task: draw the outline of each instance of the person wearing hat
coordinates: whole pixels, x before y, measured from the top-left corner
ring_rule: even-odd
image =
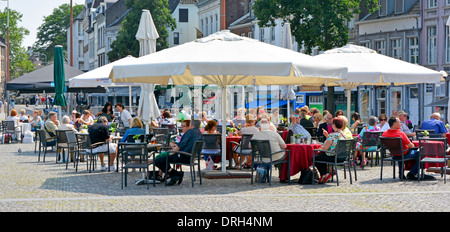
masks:
[[[417,135],[409,129],[406,123],[407,117],[408,115],[409,114],[404,111],[398,111],[397,113],[397,117],[400,119],[401,123],[401,131],[405,133],[408,137],[413,137]]]
[[[432,114],[429,120],[426,120],[422,123],[421,128],[421,129],[426,130],[434,130],[435,132],[435,134],[440,134],[444,136],[445,138],[445,134],[448,132],[443,122],[441,121],[440,120],[440,113],[436,112]]]

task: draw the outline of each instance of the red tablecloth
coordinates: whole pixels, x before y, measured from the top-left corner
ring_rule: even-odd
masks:
[[[447,144],[450,144],[450,133],[447,133],[445,134],[447,139]]]
[[[444,148],[443,147],[443,143],[438,141],[426,141],[421,143],[423,143],[423,147],[424,151],[426,148],[426,152],[427,154],[432,153],[438,153],[438,152],[442,153]],[[443,167],[443,164],[424,163],[424,169],[426,169],[430,167]],[[406,161],[405,164],[405,168],[406,170],[410,170],[415,163],[417,161]],[[419,142],[418,140],[415,140],[411,141],[416,147],[419,147]],[[433,157],[431,156],[426,156],[429,157]]]
[[[284,130],[283,132],[282,130],[282,135],[283,141],[286,141],[286,137],[287,137],[289,131],[288,130]]]
[[[295,175],[301,171],[309,168],[312,164],[313,150],[321,147],[321,144],[312,144],[308,145],[304,144],[287,144],[286,150],[290,150],[290,168],[291,166],[290,174],[291,176]],[[287,180],[288,170],[288,166],[286,162],[282,166],[280,177],[280,181]],[[287,160],[287,155],[286,158]]]

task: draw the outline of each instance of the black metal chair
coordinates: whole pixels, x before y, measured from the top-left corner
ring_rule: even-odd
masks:
[[[404,153],[410,150],[410,149],[403,150],[402,141],[400,137],[382,137],[384,136],[380,137],[381,147],[381,165],[380,180],[382,180],[383,166],[384,161],[391,161],[393,164],[393,179],[395,179],[395,162],[400,162],[402,167],[400,171],[399,169],[400,175],[400,179],[403,180],[404,174],[404,167],[405,161],[412,160],[416,160],[413,158],[406,158],[404,157]],[[386,150],[389,150],[391,156],[389,157],[386,156]]]
[[[379,151],[380,143],[380,138],[383,132],[381,131],[365,131],[363,134],[361,144],[364,147],[371,147],[376,149],[374,150],[365,150],[367,151],[360,150],[360,152],[366,152],[368,157],[370,154],[371,160],[371,167],[373,167],[373,153],[377,154],[376,155],[376,159],[375,164],[376,166],[379,162],[379,158],[380,150]],[[362,167],[364,168],[364,164]]]
[[[416,136],[417,139],[421,138],[425,136],[424,131],[427,131],[429,133],[428,137],[434,137],[434,138],[438,137],[442,137],[442,135],[436,134],[435,135],[435,130],[429,130],[421,129],[417,129],[415,130]]]
[[[88,140],[89,134],[76,133],[75,136],[76,136],[77,148],[74,159],[76,172],[78,171],[78,163],[81,162],[81,155],[83,155],[83,161],[86,162],[86,167],[88,171],[89,169],[89,164],[87,161],[87,154],[86,149],[88,149]]]
[[[268,174],[269,185],[271,185],[272,167],[274,165],[286,163],[288,164],[288,183],[290,184],[290,156],[290,150],[282,150],[275,152],[271,153],[270,140],[259,140],[251,139],[250,141],[252,152],[252,165],[267,165],[269,169]],[[283,158],[273,161],[272,156],[279,153],[284,153]],[[251,184],[253,184],[253,178],[254,168],[252,168],[251,174]],[[287,152],[287,159],[285,156]]]
[[[233,141],[230,142],[230,151],[232,151],[238,154],[239,156],[239,165],[242,164],[242,158],[243,156],[247,157],[252,155],[252,149],[251,151],[250,141],[253,136],[253,134],[242,134],[241,137],[240,143],[237,143]],[[233,147],[234,144],[234,149]]]
[[[38,135],[37,130],[41,129],[41,125],[36,125],[36,126],[32,124],[31,123],[32,128],[32,132],[33,130],[35,134],[34,136],[35,148],[34,153],[36,153],[37,149],[38,139]]]
[[[447,148],[447,138],[441,138],[419,138],[419,156],[418,165],[419,169],[418,176],[418,182],[420,182],[421,176],[422,173],[422,179],[424,176],[424,169],[423,164],[426,163],[443,164],[443,167],[441,167],[441,177],[444,177],[444,183],[446,183],[446,176],[448,156],[446,152]],[[431,141],[442,142],[442,149],[435,150],[431,149],[430,149],[423,143],[426,141]]]
[[[219,134],[202,134],[203,140],[203,146],[201,150],[201,155],[206,156],[217,156],[221,155],[221,142],[220,144],[221,139],[221,135]]]
[[[203,144],[203,140],[199,140],[194,143],[191,153],[184,152],[180,151],[170,151],[170,153],[166,158],[166,170],[169,170],[169,165],[174,165],[174,167],[180,166],[181,169],[182,165],[189,166],[190,168],[191,181],[192,187],[194,187],[195,175],[196,177],[195,169],[196,164],[197,166],[199,175],[200,183],[201,186],[202,182],[202,176],[200,166],[200,154]],[[169,162],[169,159],[168,161],[170,155],[182,155],[189,156],[190,160],[190,162],[188,163],[174,162]],[[167,173],[165,176],[165,183],[167,186]]]
[[[56,146],[57,150],[56,155],[56,163],[58,160],[58,155],[60,155],[61,159],[66,162],[66,169],[68,169],[68,164],[70,159],[70,155],[71,151],[73,153],[76,149],[76,144],[77,146],[75,135],[73,131],[71,130],[56,130],[56,141],[57,139]],[[68,156],[66,159],[65,153],[65,149],[67,149],[67,152]],[[62,152],[62,154],[59,153]]]
[[[175,124],[161,124],[161,128],[163,129],[167,128],[168,129],[168,133],[171,135],[177,135],[178,133],[177,125]],[[156,129],[158,129],[157,127]]]
[[[13,141],[18,138],[13,138],[16,137],[12,135],[16,135],[16,127],[14,121],[2,121],[2,126],[3,136],[7,135],[10,136],[11,139],[9,140],[11,143],[15,143]]]
[[[356,139],[340,139],[337,143],[336,147],[334,151],[327,150],[313,149],[313,171],[316,163],[321,163],[333,166],[332,171],[336,170],[336,174],[337,186],[339,186],[339,179],[337,169],[337,165],[343,165],[344,169],[344,179],[346,179],[346,173],[345,166],[349,166],[349,174],[350,184],[352,184],[352,181],[350,163],[354,161],[352,161],[352,157],[355,152],[356,143]],[[330,162],[328,161],[320,161],[315,159],[318,152],[324,152],[334,156],[334,160]],[[313,174],[312,179],[313,183],[315,183]],[[355,178],[356,176],[356,168],[355,170]]]
[[[90,137],[87,133],[87,136],[84,136],[85,142],[84,147],[85,145],[85,147],[84,151],[79,150],[79,153],[85,155],[89,173],[90,173],[94,170],[95,170],[97,156],[102,153],[108,156],[108,171],[110,171],[110,167],[109,162],[110,164],[110,159],[109,142],[99,142],[92,144],[91,141]],[[95,149],[103,145],[107,146],[105,150],[99,150],[101,149],[95,150]]]
[[[146,180],[148,190],[149,188],[149,164],[150,166],[149,159],[149,154],[146,141],[138,143],[130,143],[126,142],[122,143],[119,143],[119,152],[122,156],[122,166],[121,185],[122,189],[127,186],[127,177],[129,169],[143,169],[146,174]],[[155,168],[153,164],[153,186],[155,186]],[[154,155],[154,151],[152,154]],[[138,157],[138,159],[135,158]]]
[[[38,135],[39,139],[39,146],[38,163],[40,160],[41,148],[42,148],[44,153],[43,156],[43,162],[45,162],[45,156],[47,152],[47,148],[50,147],[52,147],[56,145],[57,144],[52,142],[56,140],[56,136],[54,137],[52,137],[46,138],[44,130],[37,130]]]

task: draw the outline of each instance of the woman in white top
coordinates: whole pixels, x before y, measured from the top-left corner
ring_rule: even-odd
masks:
[[[26,115],[26,111],[25,109],[21,109],[20,112],[19,120],[20,122],[29,121],[29,116]]]
[[[260,122],[260,129],[261,131],[253,135],[252,139],[259,140],[268,140],[270,141],[271,153],[274,153],[281,150],[285,149],[287,146],[281,136],[277,132],[270,129],[269,121],[265,118],[263,118]],[[285,153],[279,152],[281,153],[274,154],[272,157],[272,161],[276,161],[279,160],[284,159]],[[267,158],[263,158],[263,162],[268,162],[271,161]]]
[[[74,125],[70,124],[71,120],[70,120],[69,116],[65,115],[65,117],[64,115],[61,121],[61,123],[58,127],[59,130],[71,130],[75,132],[79,132],[75,129]]]
[[[91,112],[87,110],[85,110],[84,113],[81,118],[80,121],[82,124],[90,126],[94,123],[94,120],[92,116],[91,117]]]
[[[20,123],[18,115],[17,117],[17,112],[14,108],[13,110],[11,110],[10,114],[6,119],[6,121],[14,121],[15,131],[15,135],[18,136],[20,132]]]
[[[390,130],[389,124],[387,122],[388,118],[386,114],[385,115],[384,113],[379,115],[378,119],[380,123],[378,126],[379,127],[380,127],[383,132],[388,130],[389,128]]]

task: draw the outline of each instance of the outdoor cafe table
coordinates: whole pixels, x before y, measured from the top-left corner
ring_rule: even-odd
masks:
[[[442,153],[444,148],[443,147],[443,143],[438,141],[423,141],[423,149],[427,149],[427,153]],[[425,163],[424,164],[424,169],[426,169],[432,167],[443,167],[443,164]],[[405,164],[405,168],[406,170],[410,170],[415,163],[415,161],[406,161]],[[419,147],[419,141],[417,140],[412,140],[411,142],[417,147]],[[428,156],[426,157],[430,157],[432,156]]]
[[[293,176],[300,172],[309,168],[312,164],[313,150],[321,147],[322,145],[318,143],[314,144],[286,144],[288,147],[284,150],[290,150],[290,175]],[[280,174],[280,181],[284,181],[287,180],[288,170],[287,163],[283,163]],[[285,159],[287,159],[287,155],[286,157]]]

